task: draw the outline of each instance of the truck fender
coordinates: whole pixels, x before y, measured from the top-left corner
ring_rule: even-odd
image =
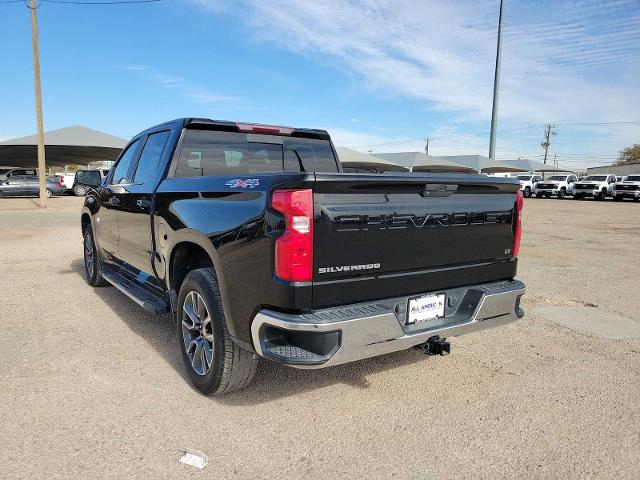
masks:
[[[169,226],[162,222],[155,226],[159,229],[155,234],[159,237],[156,239],[158,254],[162,256],[164,260],[165,283],[168,290],[172,296],[172,303],[174,302],[178,292],[172,291],[171,262],[174,252],[177,246],[183,243],[189,243],[194,244],[202,248],[208,255],[215,271],[219,286],[222,299],[224,313],[227,320],[227,325],[230,335],[235,337],[235,332],[234,323],[228,307],[229,304],[225,279],[219,256],[210,239],[200,231],[185,228],[172,232]]]

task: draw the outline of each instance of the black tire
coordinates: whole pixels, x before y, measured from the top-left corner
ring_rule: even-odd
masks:
[[[547,198],[551,198],[551,194],[549,193],[544,195],[546,196],[545,197]]]
[[[640,199],[637,197],[633,197],[633,201],[636,202],[638,202]]]
[[[582,199],[582,196],[579,194],[574,194],[573,197],[574,200],[578,200]]]
[[[562,189],[558,191],[557,198],[560,199],[564,199],[566,195],[566,191],[563,189]]]
[[[595,199],[601,201],[606,199],[606,190],[603,190],[595,196]]]
[[[543,194],[542,196],[542,193],[537,193],[535,194],[536,198],[542,198]]]
[[[50,198],[54,195],[53,194],[52,190],[48,189],[46,189],[45,194],[46,198]]]
[[[86,195],[88,191],[88,187],[84,185],[78,185],[73,187],[73,192],[75,196],[77,196],[81,197],[86,196]]]
[[[102,277],[102,264],[95,243],[91,224],[87,224],[84,229],[83,234],[83,246],[84,256],[85,276],[88,283],[94,287],[104,287],[110,284]]]
[[[219,395],[239,390],[247,386],[251,381],[255,373],[259,357],[255,353],[242,349],[232,341],[227,328],[218,282],[214,271],[210,268],[191,270],[181,285],[177,303],[177,336],[182,358],[191,381],[196,388],[204,394]],[[210,319],[206,322],[201,320],[200,325],[186,312],[190,310],[199,318],[198,311],[203,312],[200,316]],[[206,310],[202,310],[202,299]],[[211,359],[206,358],[208,351]],[[193,351],[188,354],[188,349]]]
[[[617,195],[613,197],[613,201],[622,201],[624,197]]]
[[[532,194],[531,189],[528,187],[526,187],[523,192],[523,196],[526,198],[530,198]]]

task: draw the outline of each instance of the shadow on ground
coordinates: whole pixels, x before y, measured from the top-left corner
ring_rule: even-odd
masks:
[[[211,397],[212,401],[231,406],[243,406],[267,402],[336,384],[348,385],[354,388],[365,389],[369,387],[368,376],[379,372],[428,361],[428,357],[415,348],[404,351],[319,370],[299,370],[261,359],[253,382],[245,390],[219,397]],[[106,287],[93,289],[97,297],[102,301],[137,335],[149,343],[172,368],[190,385],[190,381],[184,369],[177,343],[175,326],[171,315],[155,316],[143,310],[115,288]],[[83,259],[76,259],[71,264],[69,269],[59,272],[63,274],[77,273],[85,282]]]

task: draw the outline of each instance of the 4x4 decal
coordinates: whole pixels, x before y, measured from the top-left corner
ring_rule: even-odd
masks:
[[[259,185],[259,179],[255,178],[248,179],[231,179],[224,184],[232,188],[253,188]]]

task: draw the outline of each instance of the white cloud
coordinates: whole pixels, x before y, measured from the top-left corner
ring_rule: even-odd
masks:
[[[195,103],[206,105],[241,101],[238,97],[221,94],[211,90],[203,86],[192,82],[184,77],[161,72],[149,66],[140,64],[126,64],[121,66],[122,69],[142,74],[147,78],[165,88],[176,90],[186,97],[190,99]]]
[[[357,74],[371,90],[385,97],[402,96],[423,100],[428,107],[437,111],[452,112],[462,119],[486,121],[490,116],[498,8],[498,2],[465,0],[452,2],[401,0],[320,1],[288,0],[276,4],[262,0],[227,3],[230,13],[232,4],[258,40],[271,42],[287,49],[333,61],[337,68],[345,68]],[[640,90],[636,86],[640,79],[640,10],[635,0],[618,0],[524,1],[506,2],[502,81],[500,101],[500,120],[522,123],[558,121],[637,120],[637,112],[628,105],[640,104]],[[221,1],[198,0],[199,4],[207,5],[220,11]]]

